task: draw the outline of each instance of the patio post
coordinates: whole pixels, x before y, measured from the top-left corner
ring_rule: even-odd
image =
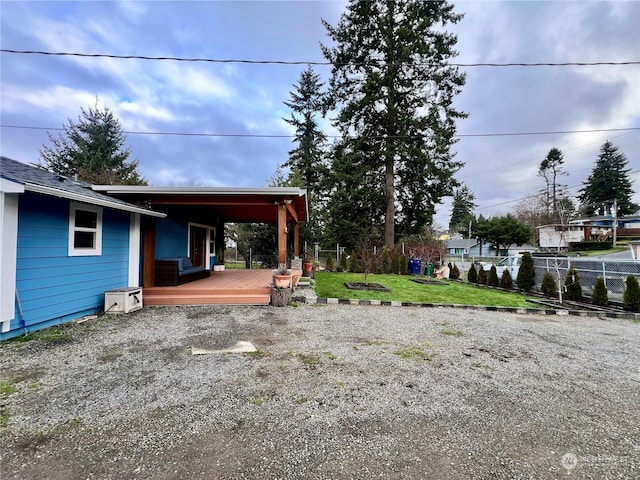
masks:
[[[300,255],[299,248],[299,224],[296,222],[294,225],[294,257],[298,257],[298,259]]]
[[[278,207],[278,264],[286,264],[287,259],[286,252],[286,230],[287,224],[286,220],[287,208],[285,204],[279,204]]]

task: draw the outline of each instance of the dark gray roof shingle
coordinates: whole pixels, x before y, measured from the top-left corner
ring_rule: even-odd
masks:
[[[131,208],[141,208],[116,198],[95,191],[91,189],[91,184],[60,175],[35,166],[26,164],[3,156],[0,159],[0,177],[13,182],[23,185],[29,184],[46,187],[82,196],[88,204],[96,201],[107,202],[124,207],[123,209],[128,210]]]

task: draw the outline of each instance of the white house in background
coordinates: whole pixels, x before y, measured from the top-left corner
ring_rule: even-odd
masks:
[[[590,236],[591,227],[583,225],[571,225],[551,224],[537,227],[539,236],[539,245],[541,250],[546,251],[559,251],[568,249],[570,244],[574,242],[579,242],[585,240],[585,229]]]

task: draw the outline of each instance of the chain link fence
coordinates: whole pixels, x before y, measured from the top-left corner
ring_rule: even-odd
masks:
[[[571,266],[576,270],[583,291],[583,295],[590,296],[597,278],[603,277],[610,298],[621,300],[626,286],[625,281],[628,275],[634,275],[640,279],[640,262],[633,260],[610,260],[573,257],[541,257],[533,256],[536,275],[536,283],[540,283],[545,272],[549,272],[556,278],[558,271],[563,285],[568,271]]]

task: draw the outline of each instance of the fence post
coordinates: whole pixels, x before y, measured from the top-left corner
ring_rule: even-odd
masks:
[[[604,261],[603,260],[602,265],[603,279],[605,287],[607,287],[607,283],[606,268],[606,262]]]

